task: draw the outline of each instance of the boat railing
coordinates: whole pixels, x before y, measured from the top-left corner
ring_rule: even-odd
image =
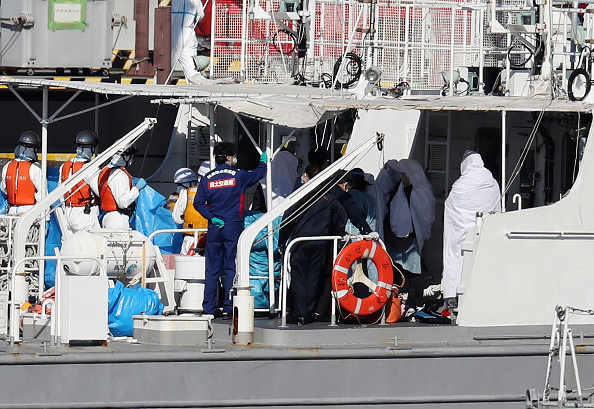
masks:
[[[282,300],[281,319],[281,323],[280,327],[287,327],[286,321],[287,303],[287,294],[289,282],[288,278],[290,271],[290,257],[291,249],[298,243],[306,241],[333,241],[333,256],[332,260],[335,260],[337,256],[338,245],[338,241],[344,238],[341,236],[310,236],[306,237],[302,237],[296,238],[290,241],[287,246],[284,253],[281,280],[281,294]],[[331,311],[331,326],[336,326],[336,307],[334,302],[332,302]]]

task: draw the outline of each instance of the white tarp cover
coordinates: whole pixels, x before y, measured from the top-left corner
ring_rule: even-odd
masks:
[[[319,123],[331,118],[335,115],[341,113],[342,109],[333,109],[327,110],[313,104],[298,104],[293,101],[288,102],[272,101],[268,101],[264,99],[256,100],[234,101],[224,101],[217,104],[233,112],[262,121],[293,128],[309,128],[314,126]]]
[[[484,217],[488,216],[489,212],[501,212],[500,192],[498,184],[484,164],[480,154],[467,152],[461,164],[461,177],[455,181],[445,202],[444,215],[443,256],[443,275],[442,280],[443,298],[456,298],[456,287],[460,284],[462,273],[462,265],[463,261],[461,246],[466,234],[467,229],[475,224],[477,212],[482,212]]]

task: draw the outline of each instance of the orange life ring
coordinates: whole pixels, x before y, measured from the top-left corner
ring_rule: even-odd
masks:
[[[354,241],[346,246],[345,246],[339,254],[334,264],[332,274],[332,286],[335,297],[337,298],[342,309],[350,313],[360,316],[367,316],[379,310],[385,304],[391,293],[393,282],[393,273],[391,260],[386,252],[377,242],[370,240]],[[375,289],[371,295],[365,298],[359,298],[354,295],[352,288],[348,282],[348,276],[352,263],[361,258],[368,258],[372,260],[378,271],[378,282]]]

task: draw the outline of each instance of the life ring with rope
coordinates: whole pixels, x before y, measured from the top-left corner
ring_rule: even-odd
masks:
[[[359,240],[351,243],[344,247],[339,254],[334,264],[332,272],[332,287],[335,298],[339,301],[340,307],[350,313],[359,316],[366,316],[380,310],[390,297],[393,284],[393,272],[391,259],[384,249],[376,241],[370,240]],[[354,293],[353,288],[349,280],[348,275],[352,265],[360,258],[372,260],[376,267],[378,272],[378,282],[374,283],[370,280],[366,278],[365,283],[372,292],[368,297],[362,298],[357,297]]]

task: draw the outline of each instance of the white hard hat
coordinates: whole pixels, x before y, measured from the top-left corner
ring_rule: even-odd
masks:
[[[195,172],[188,168],[180,168],[175,172],[174,179],[174,183],[179,184],[185,183],[193,181],[197,181],[197,178]]]
[[[197,174],[201,177],[205,176],[210,170],[210,161],[208,160],[206,161],[204,161],[199,168]]]

